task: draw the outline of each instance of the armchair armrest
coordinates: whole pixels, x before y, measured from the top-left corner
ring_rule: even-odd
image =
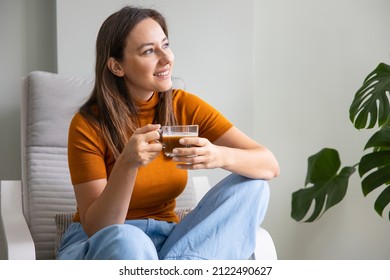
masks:
[[[6,259],[12,260],[19,259],[27,260],[36,259],[34,243],[23,213],[22,204],[22,190],[20,181],[0,181],[1,201],[0,221],[0,225],[4,239]]]
[[[261,227],[259,227],[256,234],[256,246],[255,251],[253,255],[253,259],[262,260],[277,260],[277,255],[274,243],[268,231]]]
[[[209,180],[207,176],[192,176],[192,182],[193,182],[196,205],[199,202],[205,194],[209,191],[211,187],[210,186]]]

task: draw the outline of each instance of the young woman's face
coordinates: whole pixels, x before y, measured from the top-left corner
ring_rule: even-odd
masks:
[[[172,86],[171,76],[174,60],[174,56],[169,46],[168,40],[159,24],[151,18],[147,18],[138,23],[128,36],[126,46],[124,50],[124,57],[123,61],[119,62],[120,70],[120,74],[124,77],[127,88],[131,96],[139,100],[145,100],[149,99],[154,91],[162,92],[169,90]]]

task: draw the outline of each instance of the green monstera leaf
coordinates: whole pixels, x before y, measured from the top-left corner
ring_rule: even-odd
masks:
[[[374,204],[374,210],[382,217],[386,206],[390,204],[390,126],[385,125],[371,137],[365,147],[364,149],[373,148],[373,151],[363,156],[359,164],[359,175],[363,178],[362,183],[362,190],[364,195],[366,196],[373,191],[381,187],[385,188],[379,195]],[[390,221],[390,210],[388,216]]]
[[[388,96],[390,93],[390,66],[381,62],[375,70],[370,73],[364,81],[360,89],[356,92],[354,100],[350,107],[349,114],[350,118],[356,129],[369,128],[373,128],[377,122],[378,126],[382,126],[387,120],[390,113],[390,105]]]
[[[359,174],[362,179],[362,192],[366,196],[375,190],[383,188],[375,202],[374,209],[382,217],[386,207],[390,205],[390,99],[390,66],[381,62],[366,78],[360,88],[356,93],[349,110],[349,117],[356,129],[366,128],[370,129],[378,125],[379,130],[371,137],[366,145],[364,150],[372,148],[371,152],[363,156],[358,164],[359,168]],[[355,172],[355,167],[344,167],[337,173],[341,165],[338,152],[331,149],[324,149],[309,158],[308,170],[304,188],[293,193],[291,217],[297,221],[313,222],[334,205],[338,204],[345,196],[350,176]]]
[[[353,167],[344,167],[338,174],[341,164],[338,152],[333,149],[325,148],[308,158],[308,170],[305,184],[305,188],[300,189],[292,194],[292,208],[291,217],[297,221],[312,222],[319,218],[329,209],[340,202],[344,197],[346,193],[350,176],[357,170]],[[314,211],[310,214],[309,212],[314,202]],[[313,184],[309,187],[307,187],[308,184]],[[305,217],[309,215],[310,215],[306,220]]]

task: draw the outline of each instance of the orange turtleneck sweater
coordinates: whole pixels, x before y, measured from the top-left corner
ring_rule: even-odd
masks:
[[[126,219],[136,219],[149,218],[174,222],[178,222],[178,218],[174,211],[176,198],[185,188],[187,181],[187,171],[176,168],[176,164],[161,152],[159,156],[149,164],[139,168]],[[73,118],[69,128],[68,149],[68,161],[72,184],[77,184],[98,179],[109,177],[115,162],[113,155],[109,152],[106,145],[95,128],[78,112]],[[199,124],[199,136],[206,138],[213,142],[233,126],[225,117],[207,103],[194,95],[182,90],[173,90],[173,107],[179,124]],[[141,127],[153,122],[155,111],[158,101],[158,93],[154,93],[150,100],[138,104]],[[73,221],[81,221],[77,212]]]

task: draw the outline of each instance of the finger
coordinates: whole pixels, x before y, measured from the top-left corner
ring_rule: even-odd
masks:
[[[177,155],[172,158],[172,159],[175,163],[176,162],[187,164],[198,164],[203,162],[204,157],[195,155],[185,156],[186,155],[180,156],[182,155]]]
[[[203,164],[202,163],[198,164],[184,163],[180,163],[182,164],[177,164],[176,167],[180,169],[191,170],[207,169],[205,168],[207,167]]]
[[[151,143],[158,143],[161,137],[160,133],[156,130],[152,131],[151,131],[144,134],[145,140],[146,142]]]
[[[157,142],[158,143],[153,143],[148,145],[147,150],[147,152],[158,152],[162,151],[163,148],[161,143]]]
[[[205,148],[197,146],[195,146],[191,145],[194,147],[189,147],[177,148],[173,149],[173,154],[183,157],[194,156],[204,155],[208,152],[207,151]]]
[[[144,134],[152,131],[156,131],[162,126],[159,124],[148,124],[144,126],[136,129],[134,132],[134,134]]]
[[[206,138],[194,137],[184,137],[180,139],[179,143],[182,145],[192,145],[201,147],[206,145],[208,140]]]

